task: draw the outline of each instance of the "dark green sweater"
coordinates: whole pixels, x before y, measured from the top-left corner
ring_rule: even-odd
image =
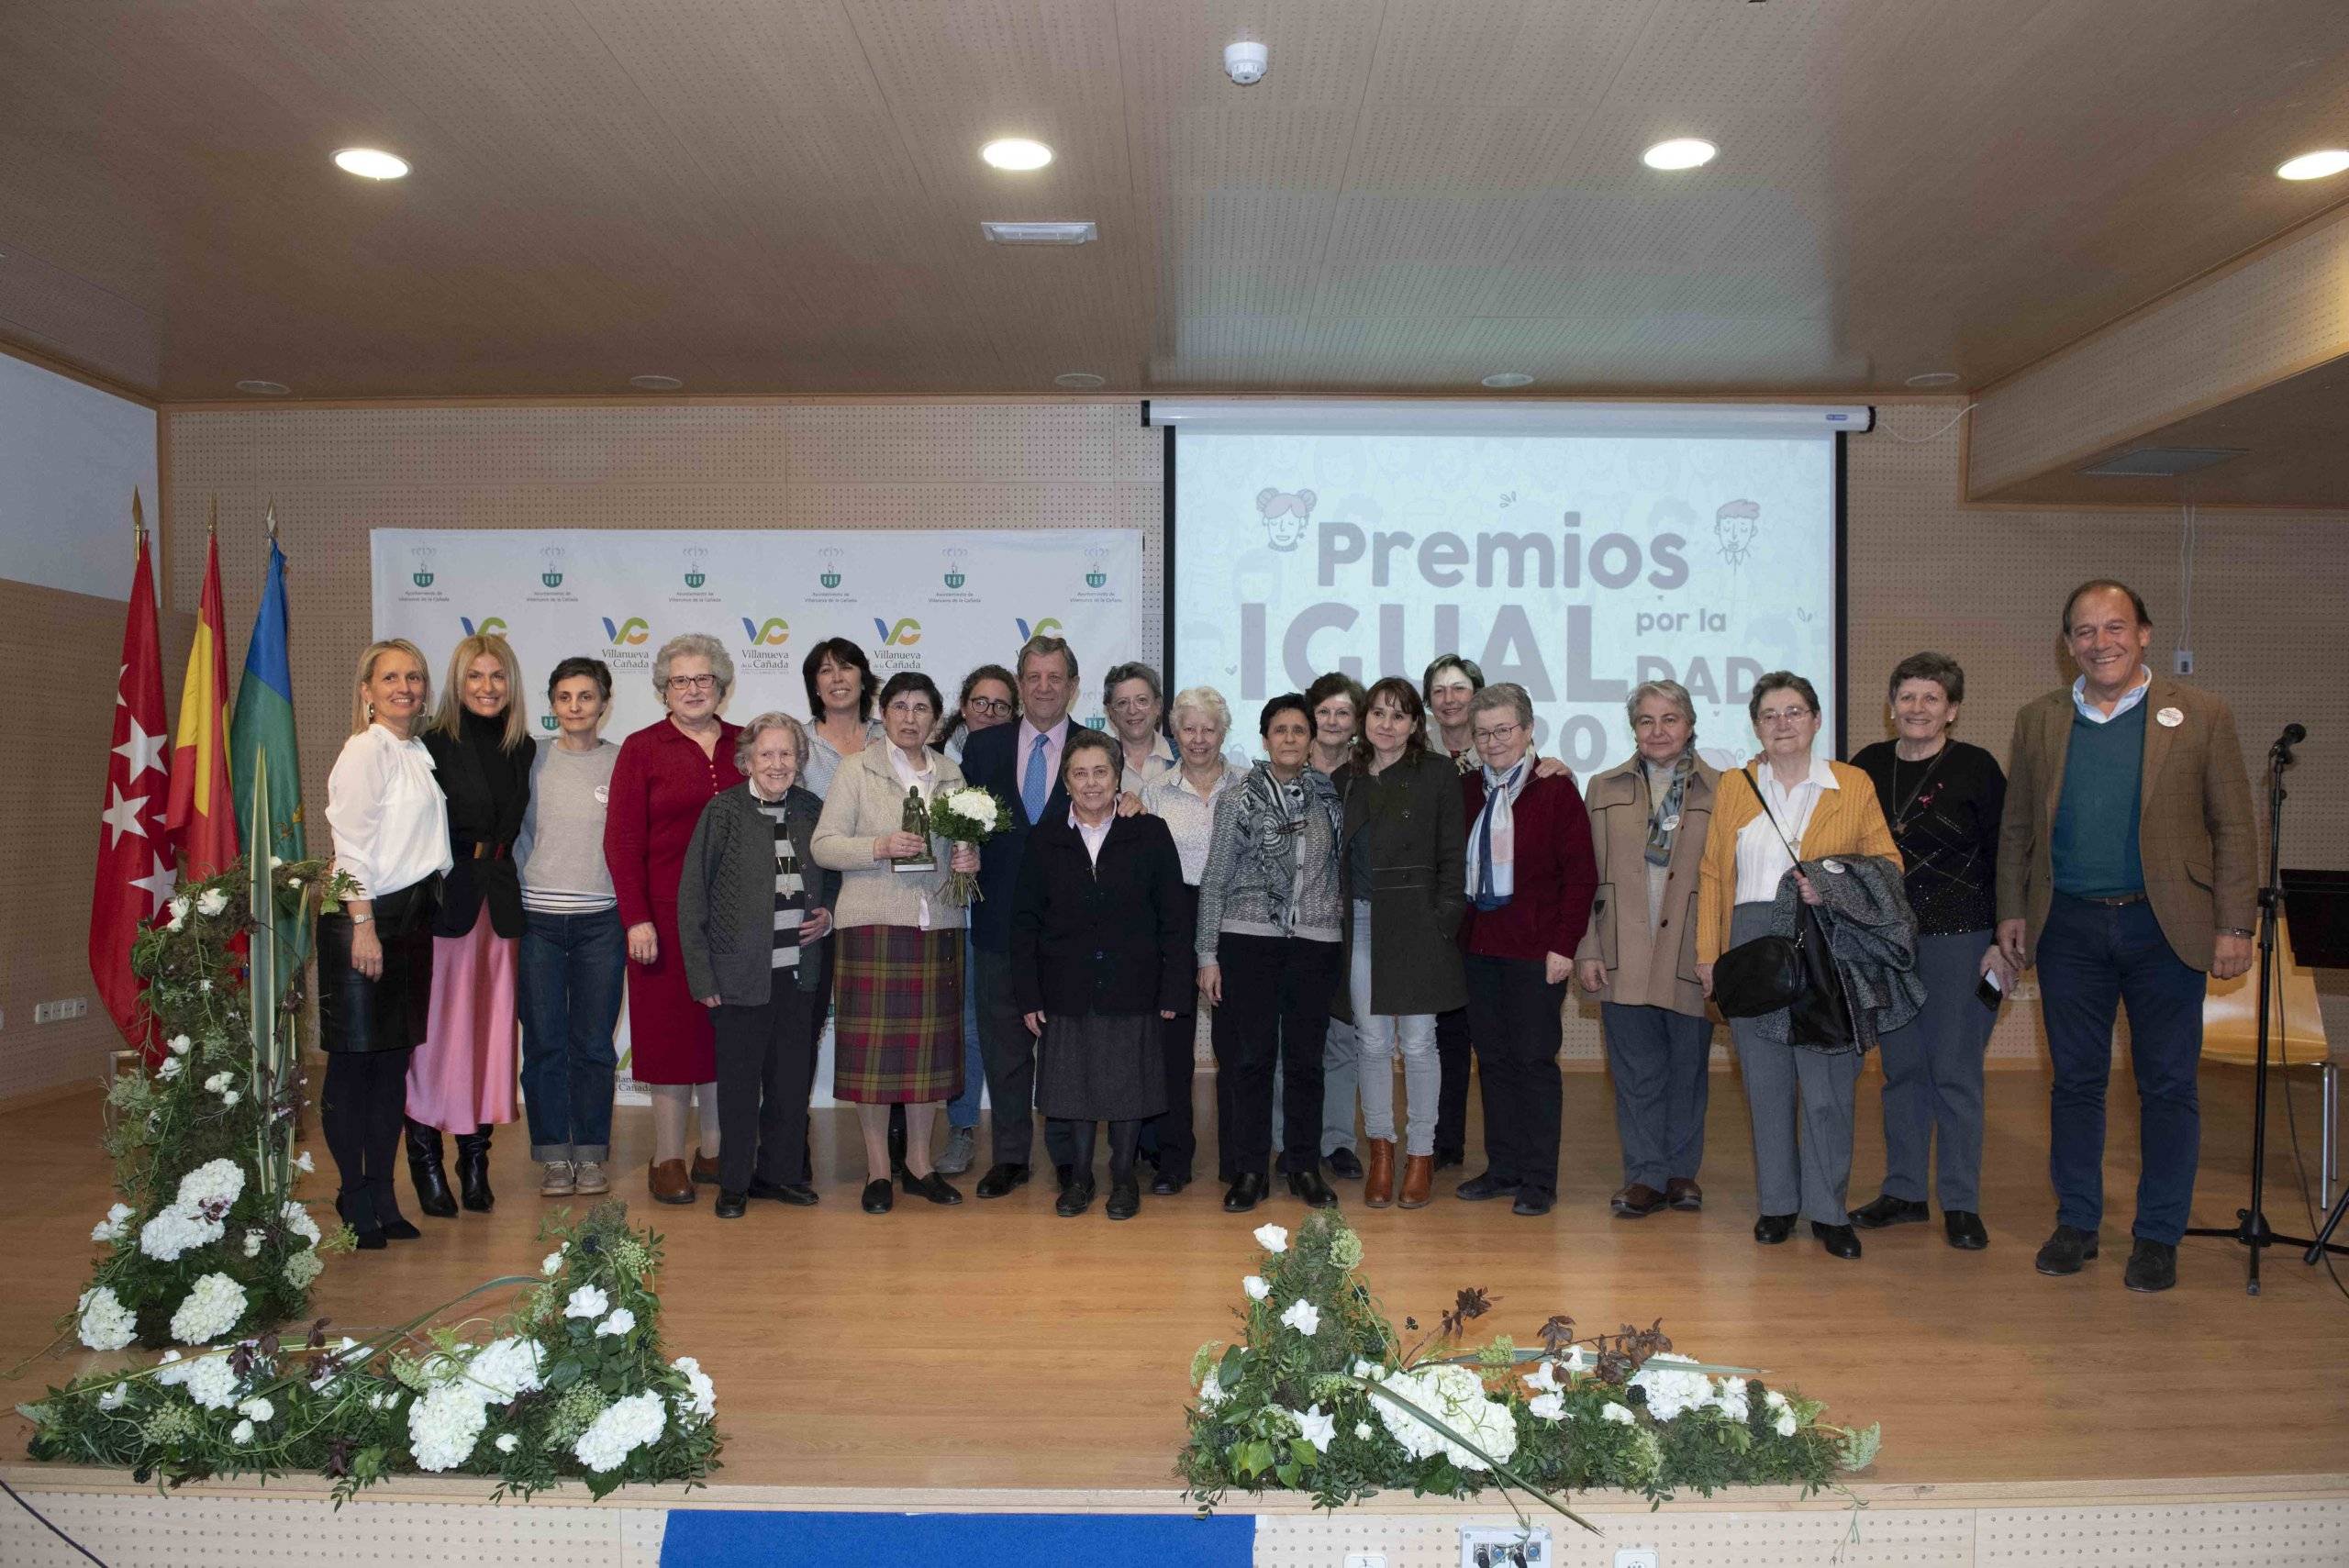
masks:
[[[2139,844],[2142,764],[2149,699],[2142,699],[2125,714],[2099,725],[2076,712],[2068,741],[2063,780],[2051,845],[2054,884],[2057,892],[2076,897],[2106,897],[2143,892],[2144,881]]]

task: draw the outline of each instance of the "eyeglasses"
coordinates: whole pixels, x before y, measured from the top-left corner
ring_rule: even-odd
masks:
[[[1758,723],[1766,726],[1786,726],[1794,725],[1812,716],[1814,710],[1806,707],[1795,709],[1780,709],[1765,710],[1758,715]]]
[[[979,714],[994,717],[1008,717],[1013,710],[1013,704],[1008,700],[979,696],[969,698],[967,705]]]
[[[696,675],[674,675],[666,679],[666,687],[671,691],[679,693],[712,689],[717,684],[717,677],[713,674]]]
[[[1512,722],[1506,725],[1472,728],[1472,737],[1476,744],[1501,743],[1525,727],[1520,724]]]
[[[1139,713],[1147,712],[1156,706],[1156,699],[1146,695],[1118,698],[1108,705],[1112,709],[1120,713]]]

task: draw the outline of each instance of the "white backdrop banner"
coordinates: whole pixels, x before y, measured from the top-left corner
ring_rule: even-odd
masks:
[[[738,722],[769,709],[809,715],[800,667],[807,648],[842,636],[864,649],[880,681],[908,668],[930,673],[950,704],[966,671],[984,662],[1009,665],[1027,637],[1048,632],[1072,643],[1085,678],[1074,713],[1083,723],[1102,727],[1097,681],[1105,670],[1140,655],[1143,615],[1160,607],[1140,602],[1142,539],[1139,530],[610,531],[374,529],[371,532],[373,637],[410,639],[423,651],[437,688],[456,641],[476,631],[497,631],[513,644],[536,729],[554,733],[543,690],[553,665],[572,655],[597,656],[613,670],[616,700],[606,735],[619,740],[664,711],[651,685],[652,659],[666,639],[685,632],[707,632],[727,644],[738,678],[725,713]],[[814,1103],[829,1104],[829,1029]],[[623,1079],[622,1098],[639,1098],[634,1082]]]

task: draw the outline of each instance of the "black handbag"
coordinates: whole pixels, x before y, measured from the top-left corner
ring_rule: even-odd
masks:
[[[1816,906],[1798,901],[1797,936],[1766,934],[1723,951],[1714,970],[1714,1001],[1726,1018],[1753,1018],[1785,1009],[1789,1011],[1789,1043],[1829,1051],[1848,1049],[1854,1041],[1848,1000],[1831,955],[1826,926]],[[1798,865],[1799,858],[1780,829],[1749,767],[1743,772],[1765,814]]]

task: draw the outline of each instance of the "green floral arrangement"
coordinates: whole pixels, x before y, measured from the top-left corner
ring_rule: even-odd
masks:
[[[130,955],[161,1048],[144,1073],[120,1075],[109,1088],[110,1129],[106,1140],[121,1198],[94,1228],[91,1240],[107,1247],[68,1328],[90,1350],[206,1344],[303,1316],[329,1238],[295,1193],[312,1159],[293,1148],[302,1096],[295,1028],[300,1000],[298,967],[288,986],[256,998],[248,979],[260,946],[273,941],[273,919],[253,917],[256,901],[300,919],[314,898],[347,884],[318,860],[286,863],[272,856],[260,871],[245,859],[217,876],[182,884],[166,914],[139,932]]]
[[[296,1344],[267,1332],[191,1356],[169,1350],[155,1363],[88,1373],[19,1411],[33,1424],[32,1458],[130,1469],[138,1478],[174,1485],[205,1477],[313,1472],[330,1477],[339,1501],[387,1476],[417,1472],[495,1476],[495,1496],[526,1496],[573,1479],[599,1497],[626,1483],[702,1482],[718,1463],[714,1385],[693,1358],[664,1359],[654,1283],[662,1254],[659,1236],[629,1227],[624,1202],[601,1204],[575,1227],[555,1224],[541,1234],[556,1241],[539,1275],[496,1279],[420,1318],[364,1340],[329,1340],[322,1318]],[[464,1299],[508,1286],[522,1292],[514,1311],[469,1338],[467,1325],[430,1326]]]
[[[1855,1431],[1822,1422],[1823,1406],[1769,1385],[1753,1370],[1713,1365],[1675,1354],[1660,1324],[1580,1339],[1571,1318],[1553,1314],[1540,1326],[1537,1349],[1497,1337],[1477,1350],[1460,1349],[1468,1326],[1497,1305],[1483,1289],[1464,1289],[1434,1329],[1407,1347],[1359,1275],[1362,1240],[1333,1213],[1313,1214],[1294,1240],[1276,1224],[1253,1233],[1267,1255],[1260,1273],[1244,1277],[1241,1340],[1204,1345],[1192,1362],[1187,1440],[1176,1461],[1189,1497],[1210,1507],[1229,1491],[1302,1490],[1330,1509],[1391,1490],[1464,1499],[1494,1486],[1519,1491],[1588,1529],[1562,1501],[1574,1491],[1600,1487],[1641,1492],[1657,1505],[1685,1487],[1707,1496],[1728,1485],[1796,1485],[1807,1496],[1872,1462],[1882,1438],[1878,1427]]]

